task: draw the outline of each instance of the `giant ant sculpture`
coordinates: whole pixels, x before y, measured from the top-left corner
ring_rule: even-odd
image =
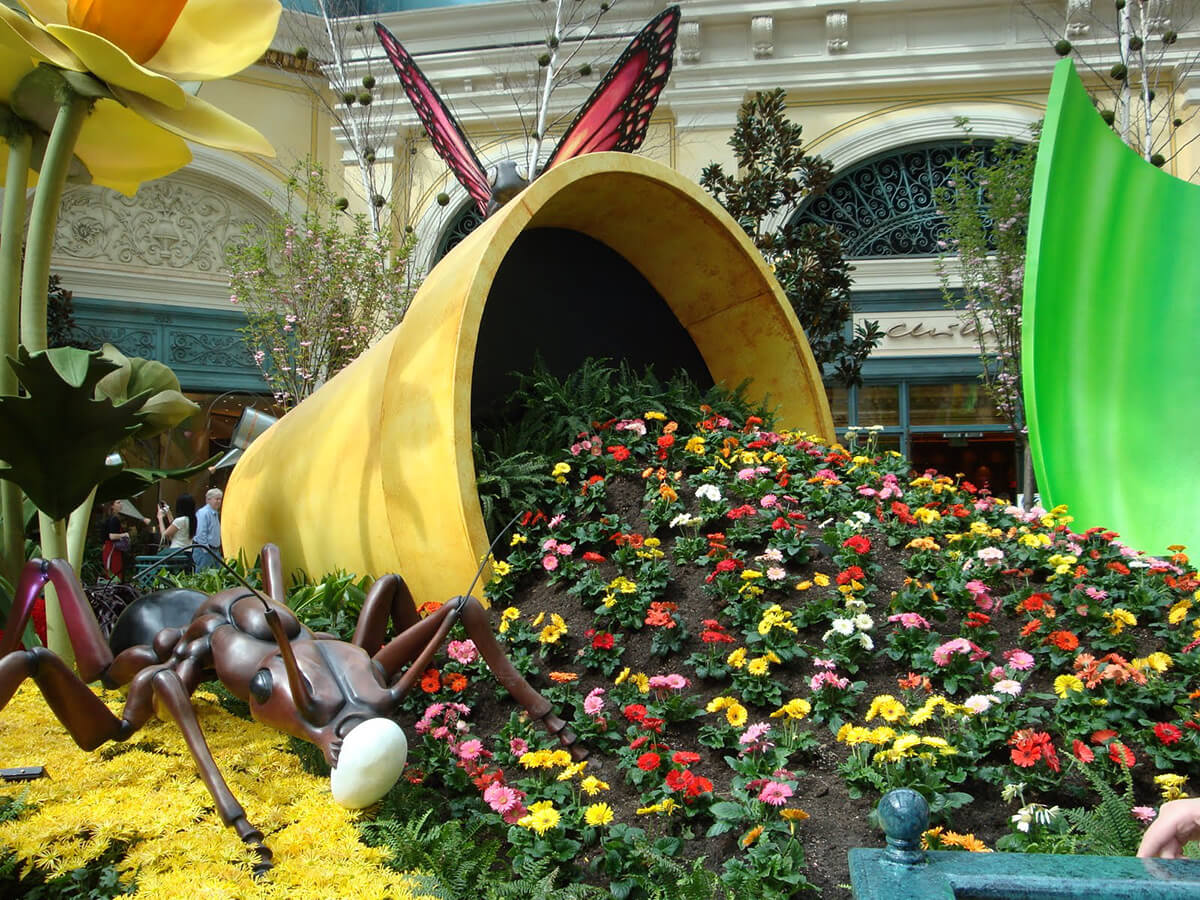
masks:
[[[307,629],[285,605],[279,550],[268,544],[261,553],[264,593],[242,586],[210,596],[195,591],[169,590],[143,596],[123,614],[107,643],[70,565],[60,560],[32,560],[23,570],[0,648],[0,709],[27,678],[33,678],[57,717],[82,749],[91,750],[108,741],[124,741],[145,724],[159,705],[177,723],[222,819],[259,856],[256,872],[270,868],[271,852],[222,777],[202,733],[189,697],[201,682],[215,678],[249,706],[253,718],[321,748],[331,768],[331,786],[336,800],[349,807],[363,807],[380,799],[401,775],[408,747],[395,717],[403,698],[426,669],[456,621],[461,620],[493,674],[527,712],[581,759],[587,754],[548,702],[516,670],[495,637],[486,609],[472,596],[458,596],[422,619],[402,578],[392,574],[378,579],[367,594],[351,643]],[[16,649],[35,599],[48,580],[55,585],[80,674],[46,648]],[[119,718],[87,686],[98,678],[108,688],[128,685],[128,697]],[[389,617],[398,635],[383,643]]]

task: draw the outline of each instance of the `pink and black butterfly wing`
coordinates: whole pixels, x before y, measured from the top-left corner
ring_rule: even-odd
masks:
[[[375,29],[409,99],[430,138],[434,148],[477,204],[481,212],[486,214],[492,191],[485,170],[450,111],[410,55],[385,26],[376,21]]]
[[[585,153],[609,150],[631,152],[640,147],[645,138],[651,115],[670,74],[680,18],[680,8],[672,5],[658,15],[637,34],[591,95],[556,147],[545,168],[549,168],[565,160]]]

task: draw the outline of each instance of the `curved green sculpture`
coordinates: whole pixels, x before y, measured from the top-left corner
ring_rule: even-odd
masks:
[[[1069,504],[1077,530],[1097,526],[1117,530],[1125,543],[1154,554],[1177,542],[1200,550],[1200,416],[1195,415],[1200,389],[1200,258],[1193,242],[1200,233],[1200,189],[1152,166],[1127,147],[1101,119],[1068,59],[1055,69],[1034,179],[1024,288],[1023,379],[1032,458],[1044,505]]]

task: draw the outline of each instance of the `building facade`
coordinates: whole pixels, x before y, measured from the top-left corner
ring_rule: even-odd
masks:
[[[974,337],[942,299],[936,243],[940,221],[931,195],[964,133],[955,122],[966,118],[976,139],[1025,138],[1043,114],[1058,37],[1068,36],[1084,56],[1106,70],[1117,52],[1106,23],[1115,14],[1109,0],[774,0],[754,3],[684,0],[674,69],[641,152],[695,179],[710,161],[734,168],[727,142],[743,99],[752,91],[785,88],[789,115],[803,126],[808,149],[833,162],[836,179],[827,195],[804,206],[799,215],[838,226],[854,266],[854,317],[879,321],[885,336],[855,389],[829,389],[838,426],[882,425],[881,442],[911,455],[916,466],[963,473],[1005,492],[1017,481],[1011,435],[981,389]],[[84,336],[166,361],[207,409],[204,431],[218,433],[262,382],[238,338],[239,315],[222,278],[223,248],[262,221],[294,162],[317,159],[344,179],[344,191],[356,207],[368,211],[353,143],[369,144],[393,226],[416,231],[415,265],[427,269],[474,223],[470,200],[433,151],[370,30],[377,17],[405,44],[458,117],[485,166],[528,158],[527,121],[554,3],[414,1],[358,4],[370,15],[342,22],[345,72],[373,80],[370,121],[347,129],[345,97],[297,53],[297,34],[314,32],[317,5],[291,2],[270,55],[234,79],[204,86],[204,98],[257,125],[278,149],[273,161],[197,149],[193,165],[126,198],[95,187],[72,188],[65,201],[53,269],[75,296],[76,319]],[[1200,45],[1193,0],[1146,0],[1159,32],[1176,31],[1179,39],[1164,49],[1159,102],[1179,124],[1168,139],[1167,170],[1187,179],[1200,165],[1195,113],[1200,80],[1189,65]],[[592,72],[555,92],[551,112],[563,117],[583,101],[633,32],[664,7],[661,1],[618,0],[585,49]]]

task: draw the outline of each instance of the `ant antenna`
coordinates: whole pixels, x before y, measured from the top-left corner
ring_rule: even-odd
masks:
[[[482,573],[500,540],[524,513],[518,513],[502,528],[490,545],[469,587],[463,596],[469,596],[475,587],[481,577]]]

